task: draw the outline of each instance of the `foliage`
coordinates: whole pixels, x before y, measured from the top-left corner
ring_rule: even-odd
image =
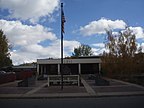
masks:
[[[11,47],[8,42],[8,38],[7,40],[6,35],[5,36],[2,30],[0,30],[0,68],[7,66],[11,66],[12,64],[12,60],[10,59],[10,55],[9,50]]]
[[[78,46],[80,47],[74,48],[74,53],[72,53],[72,57],[86,56],[92,56],[93,55],[92,48],[88,45],[87,45],[81,44],[83,45]]]
[[[111,77],[114,76],[127,76],[131,77],[132,75],[139,74],[143,71],[139,69],[144,62],[144,58],[143,61],[141,56],[144,55],[139,53],[137,54],[136,55],[137,49],[138,51],[137,46],[135,36],[132,31],[128,28],[124,29],[126,30],[121,31],[117,34],[115,34],[111,31],[107,31],[108,42],[105,45],[108,50],[108,52],[104,52],[102,58],[102,65],[103,71],[104,71],[108,74],[106,75]],[[140,52],[140,49],[139,50]]]
[[[36,65],[36,62],[31,62],[33,63],[25,63],[18,65],[21,66],[31,66]]]

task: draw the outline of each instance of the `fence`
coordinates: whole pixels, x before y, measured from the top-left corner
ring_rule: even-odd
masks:
[[[79,75],[63,75],[63,83],[77,83],[78,86],[80,86],[80,80]],[[48,75],[48,85],[49,87],[51,83],[54,83],[61,84],[61,75]]]

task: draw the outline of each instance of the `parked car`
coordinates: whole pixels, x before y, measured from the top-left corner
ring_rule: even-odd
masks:
[[[0,74],[6,74],[6,72],[4,71],[0,71]]]

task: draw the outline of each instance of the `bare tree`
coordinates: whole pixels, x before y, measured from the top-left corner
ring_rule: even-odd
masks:
[[[132,73],[134,73],[135,64],[135,60],[134,60],[137,49],[136,39],[135,38],[135,34],[127,27],[125,30],[121,31],[117,34],[115,34],[111,31],[107,31],[108,39],[107,43],[105,45],[108,50],[108,52],[104,52],[103,54],[102,61],[103,62],[102,64],[104,71],[107,71],[107,73],[109,76],[118,75],[132,75]]]

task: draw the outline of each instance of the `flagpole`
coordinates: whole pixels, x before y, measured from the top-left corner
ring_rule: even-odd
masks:
[[[63,90],[63,3],[61,3],[61,65],[60,69],[61,73],[61,90]]]

